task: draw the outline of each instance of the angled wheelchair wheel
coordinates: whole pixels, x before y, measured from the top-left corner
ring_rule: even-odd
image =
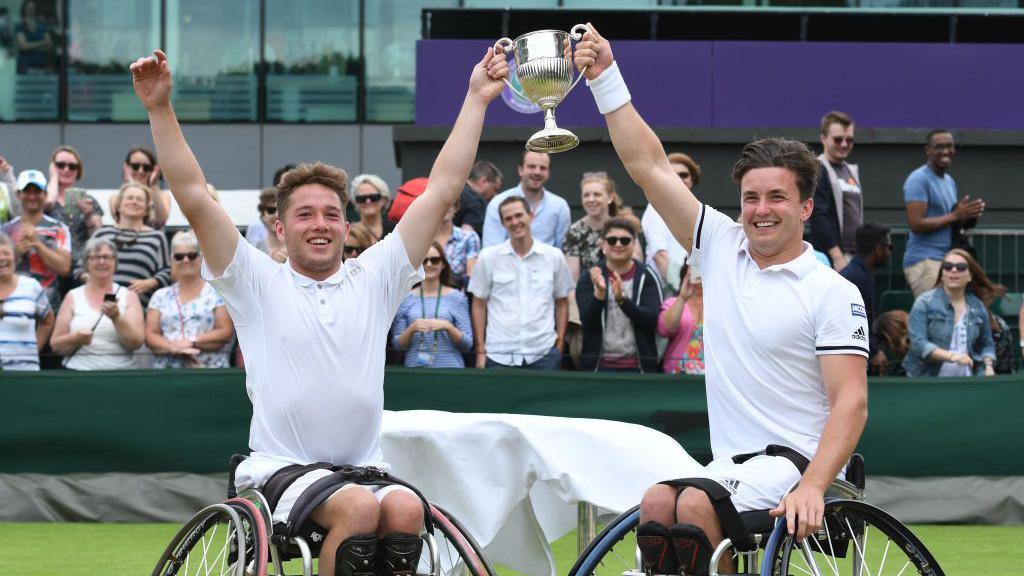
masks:
[[[785,522],[778,522],[766,546],[763,574],[775,576],[800,576],[809,575],[832,576],[857,576],[865,573],[874,576],[889,576],[919,574],[929,576],[943,576],[943,572],[932,555],[923,544],[907,527],[887,513],[863,501],[837,500],[826,503],[823,528],[816,535],[797,542],[786,533]]]
[[[635,532],[639,518],[639,505],[613,519],[582,553],[570,571],[568,576],[644,576],[638,561]]]
[[[430,504],[431,521],[434,528],[433,541],[434,546],[424,546],[424,552],[417,570],[417,574],[426,576],[431,575],[496,576],[496,572],[486,558],[481,547],[456,519],[441,507]]]
[[[197,576],[201,575],[236,576],[265,576],[267,569],[267,530],[262,515],[248,500],[235,498],[203,509],[185,523],[165,550],[153,572],[153,576]]]

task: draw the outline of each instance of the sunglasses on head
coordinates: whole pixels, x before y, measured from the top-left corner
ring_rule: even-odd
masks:
[[[425,257],[423,263],[428,264],[435,266],[441,265],[443,259],[439,256],[434,256],[432,257]]]
[[[965,262],[956,262],[944,261],[942,264],[942,269],[946,271],[950,271],[955,270],[959,272],[963,272],[968,270],[968,264]]]
[[[368,203],[377,202],[381,200],[383,196],[379,193],[374,194],[362,195],[356,195],[354,199],[356,203]]]
[[[629,246],[634,238],[626,236],[622,237],[611,236],[604,238],[605,242],[610,246],[614,246],[618,244],[624,247]]]
[[[848,145],[854,143],[854,137],[850,136],[845,137],[841,136],[836,136],[831,138],[835,145],[842,145],[845,141]]]
[[[137,163],[133,162],[129,163],[129,167],[134,171],[142,171],[149,174],[153,169],[153,165],[148,163]]]
[[[364,249],[360,247],[345,245],[343,248],[343,252],[346,254],[353,254],[357,255],[361,253]]]
[[[79,168],[79,164],[72,162],[65,162],[59,161],[54,163],[57,168],[61,170],[68,170],[77,171]]]
[[[174,260],[179,262],[183,261],[187,259],[191,261],[197,260],[199,256],[199,252],[193,251],[192,252],[178,253],[174,253],[173,256]]]
[[[276,214],[277,210],[277,206],[264,206],[259,206],[259,211],[268,215],[272,215]]]

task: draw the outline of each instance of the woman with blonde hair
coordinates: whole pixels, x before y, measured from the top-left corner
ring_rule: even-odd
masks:
[[[616,185],[606,172],[584,172],[580,183],[582,206],[586,214],[569,227],[562,249],[574,281],[577,281],[582,270],[588,270],[598,265],[602,257],[601,247],[603,225],[610,219],[619,215],[622,210],[622,205],[617,193]]]
[[[96,231],[92,238],[107,239],[115,246],[119,262],[114,280],[138,295],[144,307],[148,305],[149,299],[154,290],[170,285],[169,251],[166,237],[163,232],[152,228],[144,223],[150,207],[150,187],[134,182],[129,182],[122,185],[114,198],[113,215],[116,222],[115,226],[105,226]],[[74,277],[83,281],[88,279],[84,260],[73,273]]]
[[[386,210],[391,198],[391,194],[388,186],[383,179],[378,176],[370,174],[362,174],[353,179],[351,187],[353,191],[352,200],[360,217],[359,222],[368,228],[373,235],[375,243],[394,230],[395,224],[386,217]]]
[[[225,348],[233,341],[234,329],[224,301],[200,275],[202,260],[197,238],[191,230],[176,233],[171,242],[172,262],[172,275],[177,282],[168,287],[157,290],[153,296],[146,314],[146,344],[156,356],[152,368],[179,368],[190,367],[229,368],[229,352]]]
[[[994,375],[995,348],[992,335],[990,314],[985,304],[1006,290],[990,280],[976,260],[963,249],[952,249],[945,254],[935,288],[920,295],[912,307],[909,320],[910,350],[903,362],[908,376],[964,377],[974,375]]]
[[[343,261],[352,258],[356,258],[377,241],[372,231],[362,223],[355,223],[350,226],[349,233],[343,248]]]

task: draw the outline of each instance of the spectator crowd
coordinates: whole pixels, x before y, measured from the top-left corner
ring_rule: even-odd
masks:
[[[572,222],[568,193],[547,189],[553,164],[550,155],[526,151],[519,160],[513,187],[496,164],[482,159],[474,165],[458,201],[447,211],[423,264],[423,281],[402,300],[389,336],[389,361],[410,367],[564,369],[624,373],[704,374],[704,295],[699,271],[662,219],[648,204],[640,217],[623,204],[615,182],[602,170],[582,173],[576,197],[583,216]],[[129,150],[121,167],[122,183],[106,207],[78,183],[85,172],[81,155],[68,145],[53,151],[46,172],[30,168],[19,172],[0,156],[0,370],[168,368],[221,368],[244,365],[225,303],[202,275],[202,254],[192,231],[165,228],[172,203],[154,153],[142,147]],[[983,199],[960,195],[950,171],[956,152],[954,134],[944,130],[930,132],[924,146],[925,163],[911,172],[902,185],[909,237],[901,266],[914,299],[908,310],[880,310],[875,271],[888,268],[893,247],[889,227],[865,221],[860,167],[850,162],[855,140],[855,122],[848,114],[832,111],[823,117],[820,129],[821,169],[806,230],[807,249],[861,290],[865,307],[850,312],[864,316],[873,330],[863,336],[871,374],[950,377],[987,376],[1015,371],[1018,350],[1010,326],[992,306],[1008,291],[987,276],[965,232],[978,224],[986,209]],[[412,179],[394,190],[377,175],[363,174],[351,180],[351,225],[342,258],[357,258],[393,231],[405,208],[425,189],[425,178]],[[275,261],[287,266],[288,251],[277,232],[277,183],[295,165],[286,165],[258,198],[259,218],[248,225],[244,238]],[[667,158],[682,181],[692,190],[701,184],[701,166],[686,154],[674,151]],[[115,224],[101,225],[108,212]]]

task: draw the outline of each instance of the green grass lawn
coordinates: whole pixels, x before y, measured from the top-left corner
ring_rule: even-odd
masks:
[[[171,524],[80,524],[0,523],[0,576],[50,576],[58,574],[82,574],[112,576],[134,576],[150,573],[164,547],[179,527]],[[915,526],[914,530],[936,557],[947,575],[1024,575],[1024,526]],[[575,534],[570,534],[555,543],[554,550],[560,576],[566,574],[575,560],[576,554]],[[514,571],[500,570],[503,574],[512,575]]]

